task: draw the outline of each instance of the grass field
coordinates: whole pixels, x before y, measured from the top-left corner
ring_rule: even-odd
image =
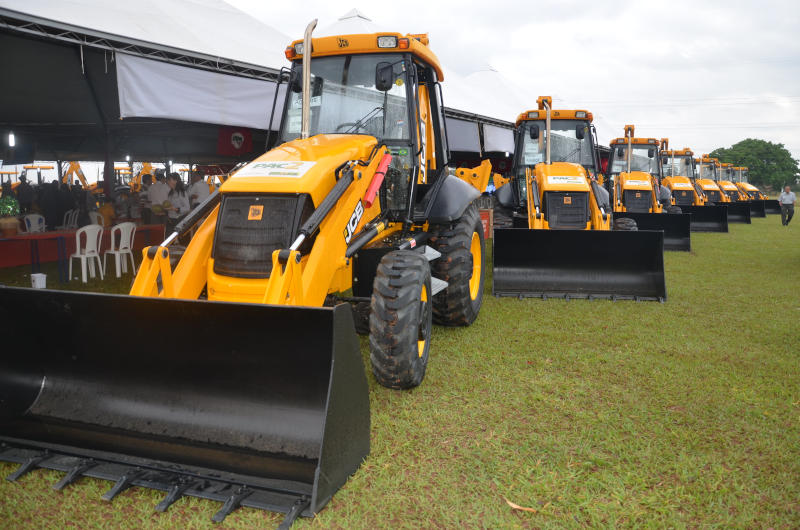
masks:
[[[435,328],[426,380],[416,391],[400,392],[380,388],[369,374],[372,418],[371,456],[315,520],[300,520],[295,526],[346,528],[563,527],[599,526],[797,528],[800,524],[800,295],[800,225],[784,228],[775,215],[746,225],[731,225],[731,234],[692,234],[693,253],[666,253],[667,303],[495,299],[487,280],[484,306],[474,326],[462,329]],[[39,470],[14,483],[0,481],[0,527],[61,528],[212,527],[210,520],[221,504],[184,497],[165,514],[153,513],[163,494],[140,489],[127,490],[110,504],[99,498],[112,484],[85,478],[61,493],[50,489],[62,474]],[[275,527],[283,515],[242,508],[229,517],[220,528]],[[126,291],[131,278],[114,283],[115,290]],[[16,466],[2,463],[0,475],[10,474]],[[504,499],[533,510],[513,510]],[[368,363],[368,343],[362,338],[362,354]]]

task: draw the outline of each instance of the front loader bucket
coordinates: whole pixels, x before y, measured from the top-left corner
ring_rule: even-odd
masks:
[[[622,212],[615,212],[613,217],[618,218],[626,217],[635,220],[639,230],[657,231],[660,230],[664,232],[664,250],[673,251],[691,251],[690,226],[690,214],[682,214],[644,213]]]
[[[755,200],[751,200],[746,203],[750,205],[750,213],[752,219],[756,217],[761,218],[766,217],[765,206],[765,201],[757,199]]]
[[[5,340],[0,357],[0,459],[23,464],[11,479],[39,466],[67,472],[57,489],[85,475],[117,482],[103,498],[109,499],[131,485],[163,490],[168,493],[156,510],[163,511],[183,494],[225,502],[213,519],[218,522],[240,505],[289,513],[287,520],[319,511],[358,467],[369,451],[370,420],[367,383],[350,307],[308,308],[150,298],[0,287],[0,312]]]
[[[634,299],[641,300],[666,300],[663,254],[663,232],[651,231],[629,231],[538,230],[522,228],[494,229],[493,260],[493,293],[498,296]]]
[[[728,211],[728,223],[740,223],[751,224],[751,216],[749,203],[744,202],[726,203]]]
[[[781,214],[780,204],[778,200],[768,199],[763,201],[766,214]]]
[[[704,206],[681,206],[682,212],[691,214],[690,225],[691,232],[728,232],[728,221],[727,206],[719,205],[708,205]]]

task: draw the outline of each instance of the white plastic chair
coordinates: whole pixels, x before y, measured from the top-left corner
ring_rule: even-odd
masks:
[[[45,232],[45,220],[43,216],[38,214],[28,214],[24,216],[24,222],[25,228],[27,233]]]
[[[72,210],[72,214],[67,228],[71,230],[73,229],[77,229],[78,227],[78,217],[80,213],[80,210],[76,208]]]
[[[103,217],[99,212],[95,211],[91,211],[87,213],[91,224],[94,224],[99,225],[102,227],[104,225],[104,221]]]
[[[64,215],[62,222],[62,224],[55,227],[56,230],[67,230],[70,228],[70,224],[72,217],[73,210],[67,210]]]
[[[103,273],[106,273],[106,263],[109,252],[114,256],[116,271],[116,277],[120,279],[121,273],[127,273],[127,261],[126,256],[130,258],[132,272],[136,273],[136,268],[132,250],[136,228],[135,223],[129,222],[125,222],[111,227],[110,240],[111,248],[103,253]],[[119,242],[115,249],[115,234],[119,232]]]
[[[72,269],[73,259],[78,258],[81,262],[82,280],[83,284],[87,282],[87,261],[89,266],[89,273],[91,278],[95,278],[95,271],[94,264],[96,260],[101,280],[103,277],[103,271],[99,254],[99,250],[103,232],[102,226],[92,224],[80,228],[76,233],[76,252],[70,256],[69,271],[69,278],[72,279]],[[85,241],[84,245],[81,244],[81,236],[84,235]]]

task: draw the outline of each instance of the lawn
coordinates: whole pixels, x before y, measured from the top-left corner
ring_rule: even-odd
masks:
[[[492,298],[488,280],[482,312],[473,327],[459,329],[435,328],[426,379],[418,389],[402,393],[379,387],[369,374],[372,420],[371,453],[359,470],[314,520],[301,519],[295,527],[373,528],[468,527],[509,528],[606,526],[784,528],[800,527],[800,290],[800,225],[784,228],[775,215],[746,225],[732,225],[730,234],[692,234],[692,253],[666,253],[667,303],[648,302]],[[221,504],[184,497],[163,515],[152,511],[164,494],[141,489],[127,490],[110,504],[99,498],[112,484],[87,478],[59,493],[50,488],[63,474],[39,469],[15,483],[0,481],[0,526],[56,528],[74,527],[206,527]],[[218,527],[229,528],[275,527],[283,515],[241,508]],[[1,282],[30,284],[23,269]],[[113,282],[115,292],[125,292],[131,277]],[[2,463],[0,475],[10,474],[17,466]],[[368,342],[362,337],[362,354],[368,364]],[[532,510],[511,509],[505,499]]]

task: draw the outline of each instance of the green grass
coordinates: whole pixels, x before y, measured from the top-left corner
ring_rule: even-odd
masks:
[[[372,418],[372,450],[364,464],[315,520],[300,520],[297,527],[372,528],[466,527],[513,528],[598,526],[792,528],[800,527],[800,304],[797,275],[800,270],[800,226],[781,227],[776,215],[745,225],[732,225],[730,234],[692,234],[693,253],[666,253],[668,303],[497,299],[491,296],[489,281],[481,315],[472,327],[460,329],[435,328],[427,376],[420,388],[404,393],[380,388],[369,374]],[[37,470],[16,483],[0,482],[0,527],[211,527],[209,520],[220,504],[184,497],[164,515],[152,512],[162,494],[141,489],[130,489],[110,504],[98,498],[111,484],[87,478],[59,493],[49,488],[62,474]],[[277,525],[282,515],[243,508],[229,517],[221,527],[246,528]],[[536,513],[513,511],[503,499],[537,509]],[[0,463],[0,476],[10,473],[16,466]],[[368,363],[368,343],[362,338],[362,354]]]

